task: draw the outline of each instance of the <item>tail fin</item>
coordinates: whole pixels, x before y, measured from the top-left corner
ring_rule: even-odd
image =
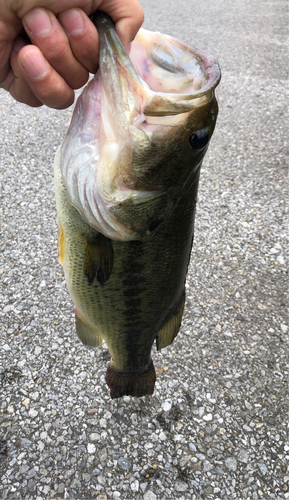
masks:
[[[111,398],[118,398],[127,395],[137,397],[153,394],[156,377],[155,370],[152,360],[147,370],[143,372],[121,372],[116,370],[113,366],[109,365],[107,369],[105,380],[110,390]]]

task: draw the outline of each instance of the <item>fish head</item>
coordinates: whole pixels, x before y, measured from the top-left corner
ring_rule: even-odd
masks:
[[[96,20],[100,43],[100,70],[87,86],[78,100],[67,136],[61,148],[61,167],[62,177],[70,203],[76,208],[87,223],[111,239],[125,241],[150,238],[172,211],[181,198],[188,181],[199,169],[215,127],[218,109],[214,91],[220,79],[220,71],[216,59],[212,56],[193,48],[170,36],[141,29],[132,43],[129,56],[120,40],[110,19],[101,14]],[[161,213],[154,222],[154,213]]]

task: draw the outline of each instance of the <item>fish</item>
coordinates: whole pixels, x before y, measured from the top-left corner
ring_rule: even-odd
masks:
[[[56,153],[54,165],[55,190],[58,219],[58,257],[64,271],[67,288],[74,305],[77,335],[84,345],[97,348],[105,341],[111,356],[105,378],[112,399],[127,395],[139,397],[153,394],[156,378],[151,352],[154,341],[158,350],[171,344],[180,329],[185,301],[185,284],[193,241],[196,204],[201,165],[215,127],[218,111],[215,89],[220,80],[221,74],[217,60],[211,55],[192,47],[173,37],[141,28],[127,52],[118,36],[113,21],[105,14],[97,11],[92,19],[98,31],[100,47],[98,72],[87,85],[78,99],[66,137]]]

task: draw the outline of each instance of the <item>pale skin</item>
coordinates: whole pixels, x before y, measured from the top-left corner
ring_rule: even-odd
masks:
[[[52,108],[63,109],[71,105],[74,100],[74,90],[83,86],[87,81],[90,73],[96,73],[98,66],[98,33],[88,16],[97,10],[102,10],[109,14],[116,24],[117,31],[125,46],[133,40],[143,21],[143,10],[136,0],[0,0],[0,87],[9,92],[16,100],[34,107],[38,107],[44,104]]]

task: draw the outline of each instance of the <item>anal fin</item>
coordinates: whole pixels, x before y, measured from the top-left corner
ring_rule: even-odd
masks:
[[[79,338],[85,346],[86,345],[92,347],[98,347],[102,344],[103,340],[102,336],[97,330],[92,328],[88,325],[76,314],[76,331]]]
[[[156,339],[157,351],[171,344],[175,338],[180,328],[181,324],[182,318],[185,302],[185,292],[180,301],[173,314],[170,314],[169,319],[165,321],[163,325],[157,333],[156,335]]]
[[[90,286],[96,278],[102,287],[110,276],[113,265],[113,249],[111,240],[99,233],[97,236],[93,237],[84,236],[85,241],[84,258],[84,273],[88,281]]]

